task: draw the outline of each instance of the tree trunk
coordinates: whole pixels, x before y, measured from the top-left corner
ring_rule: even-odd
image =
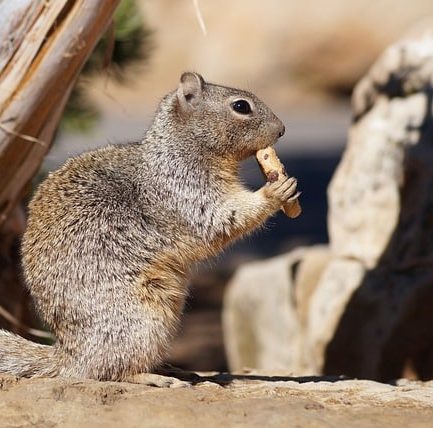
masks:
[[[110,21],[119,0],[0,0],[0,298],[0,327],[7,328],[24,335],[26,331],[21,328],[23,324],[33,324],[35,320],[28,295],[22,282],[19,266],[19,242],[25,227],[25,219],[22,208],[18,203],[28,188],[28,184],[37,172],[44,157],[50,148],[56,128],[61,117],[65,104],[83,65]]]
[[[0,211],[0,225],[5,221],[8,215],[21,198],[26,185],[34,176],[51,145],[56,128],[71,90],[82,67],[110,20],[119,0],[58,0],[54,1],[38,0],[0,0]]]

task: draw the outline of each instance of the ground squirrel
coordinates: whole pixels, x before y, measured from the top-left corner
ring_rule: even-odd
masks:
[[[57,376],[106,380],[126,380],[131,376],[152,371],[160,364],[178,324],[187,291],[187,273],[191,265],[221,251],[226,245],[256,228],[296,194],[296,179],[290,178],[267,184],[257,191],[249,191],[240,182],[238,172],[240,162],[261,149],[275,143],[284,133],[284,125],[265,104],[249,92],[208,83],[197,73],[182,73],[178,89],[163,97],[150,127],[140,143],[107,146],[70,159],[40,185],[29,207],[28,224],[22,247],[24,275],[35,304],[45,322],[55,334],[57,341],[53,346],[36,344],[5,331],[0,331],[0,371],[20,376]]]

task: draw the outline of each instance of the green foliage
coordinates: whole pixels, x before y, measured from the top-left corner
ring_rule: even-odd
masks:
[[[90,132],[98,121],[100,115],[96,107],[88,100],[80,87],[76,86],[73,90],[67,104],[60,124],[61,130],[69,132]]]
[[[109,66],[115,78],[123,80],[123,70],[130,65],[147,59],[151,51],[150,38],[151,33],[145,26],[142,16],[135,0],[122,0],[113,18],[114,30],[114,36],[109,29],[99,42],[84,68],[84,73],[90,74],[96,70],[100,70]],[[112,53],[109,64],[106,60],[107,53]]]
[[[127,81],[126,69],[132,66],[142,64],[148,59],[151,51],[151,33],[145,24],[136,0],[122,0],[117,9],[113,18],[113,25],[108,29],[95,48],[82,70],[81,77],[90,77],[95,74],[103,71],[108,72],[109,76],[123,83]],[[99,117],[99,113],[97,109],[86,97],[81,85],[79,83],[73,90],[61,122],[61,130],[87,132],[93,128]]]

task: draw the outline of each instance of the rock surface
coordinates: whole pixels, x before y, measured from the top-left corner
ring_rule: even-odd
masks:
[[[427,31],[419,35],[409,37],[387,49],[354,91],[353,106],[355,121],[351,129],[347,148],[328,189],[329,209],[328,219],[330,242],[333,258],[325,270],[317,286],[317,291],[311,300],[307,336],[308,345],[306,351],[314,362],[313,372],[337,373],[382,380],[402,376],[407,366],[411,366],[415,376],[424,379],[433,378],[433,335],[429,327],[433,321],[433,314],[426,307],[433,305],[433,247],[432,232],[433,198],[431,190],[433,179],[433,126],[432,103],[433,61],[433,35]]]
[[[239,269],[230,281],[224,301],[223,324],[226,351],[230,368],[235,371],[247,367],[257,367],[263,369],[289,369],[297,374],[311,373],[306,366],[303,350],[305,322],[307,318],[310,297],[329,258],[329,251],[325,245],[309,248],[300,248],[290,253],[264,261],[247,264]],[[295,277],[299,285],[295,285]]]
[[[299,351],[300,327],[296,311],[292,305],[294,285],[294,270],[304,254],[304,250],[300,249],[292,253],[278,257],[268,261],[249,264],[244,268],[240,268],[231,282],[235,286],[230,286],[225,298],[223,317],[223,322],[225,334],[225,345],[229,363],[232,369],[240,369],[244,367],[259,367],[265,369],[279,369],[296,366],[300,358]]]
[[[369,381],[341,380],[337,378],[292,378],[272,373],[255,372],[235,375],[221,374],[201,374],[200,381],[190,388],[165,389],[125,383],[62,380],[58,379],[22,379],[6,376],[0,376],[0,410],[2,417],[2,427],[99,427],[138,427],[142,426],[163,427],[219,427],[223,426],[250,427],[307,427],[349,426],[356,428],[409,426],[413,428],[430,427],[433,415],[433,383],[410,382],[402,381],[396,386]]]
[[[328,215],[330,247],[326,256],[306,263],[315,247],[298,250],[276,259],[243,267],[231,283],[226,301],[226,319],[236,319],[237,305],[257,308],[255,313],[238,312],[253,327],[248,336],[233,323],[225,325],[231,368],[239,368],[253,360],[257,368],[270,368],[275,362],[273,348],[279,348],[279,361],[286,361],[285,368],[297,374],[340,374],[378,380],[387,380],[407,375],[426,380],[433,378],[433,311],[433,194],[431,190],[433,182],[433,36],[430,30],[406,38],[387,49],[357,86],[352,99],[354,122],[350,130],[348,145],[328,189],[329,210]],[[237,337],[261,337],[266,350],[255,348],[259,359],[245,352],[234,359],[232,349]],[[304,265],[316,273],[307,279],[301,273]],[[272,315],[271,323],[257,315],[265,312]],[[270,293],[274,293],[278,304],[271,305]],[[285,333],[275,329],[277,324]],[[284,266],[277,260],[285,260]]]

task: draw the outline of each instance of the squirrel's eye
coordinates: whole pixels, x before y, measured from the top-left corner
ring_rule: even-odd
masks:
[[[252,110],[250,104],[245,100],[240,99],[242,100],[237,100],[232,103],[232,107],[235,112],[242,114],[248,114],[252,112]]]

